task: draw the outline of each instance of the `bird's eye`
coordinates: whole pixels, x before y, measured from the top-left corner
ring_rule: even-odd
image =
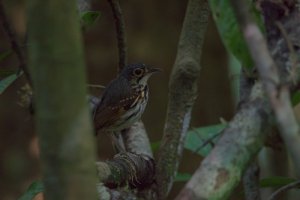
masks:
[[[134,75],[138,77],[140,77],[143,73],[143,69],[138,68],[137,70],[136,68],[133,72]]]

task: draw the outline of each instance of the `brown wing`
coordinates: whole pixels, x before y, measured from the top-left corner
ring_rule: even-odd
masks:
[[[96,131],[96,132],[101,129],[111,128],[116,121],[132,106],[137,100],[138,96],[130,87],[126,81],[121,81],[119,80],[118,82],[114,81],[110,83],[106,89],[103,94],[103,97],[100,102],[95,111],[94,116],[94,123]]]
[[[125,114],[125,113],[131,106],[135,104],[139,97],[137,96],[139,95],[133,95],[129,98],[121,99],[118,105],[110,106],[99,106],[96,111],[94,117],[95,128],[96,130],[97,131],[102,129],[111,128],[114,124],[121,116]]]
[[[101,106],[100,108],[99,106],[95,113],[94,118],[94,122],[96,131],[107,128],[111,127],[122,114],[124,114],[125,110],[121,107],[120,108],[116,108],[108,106],[105,107]]]

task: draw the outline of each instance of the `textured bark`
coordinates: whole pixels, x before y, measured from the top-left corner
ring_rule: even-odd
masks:
[[[98,171],[98,179],[111,189],[117,186],[124,186],[124,184],[129,184],[131,187],[141,189],[143,190],[148,187],[153,183],[155,171],[155,165],[148,137],[143,124],[141,121],[135,123],[132,127],[122,132],[122,136],[124,140],[126,152],[118,154],[111,160],[104,162],[98,162],[96,163]]]
[[[124,141],[126,150],[131,153],[133,153],[138,154],[142,156],[144,155],[150,157],[148,158],[153,158],[152,150],[151,149],[150,142],[143,123],[142,121],[138,121],[130,127],[127,131],[122,134]]]
[[[170,190],[174,180],[182,153],[187,130],[190,122],[192,107],[195,101],[197,94],[197,78],[199,77],[200,67],[200,60],[204,38],[208,21],[209,11],[208,2],[205,0],[189,0],[178,47],[177,55],[172,72],[169,85],[169,100],[164,134],[159,152],[159,156],[157,164],[156,179],[158,187],[157,191],[160,199],[165,199]]]
[[[120,191],[118,190],[110,189],[104,186],[103,183],[99,183],[98,185],[97,183],[98,199],[101,200],[137,200],[136,195],[133,194],[130,190],[126,189]]]
[[[259,82],[257,82],[252,90],[249,101],[245,101],[229,124],[228,128],[224,130],[222,138],[218,142],[213,150],[204,160],[201,165],[192,178],[181,192],[177,199],[227,199],[240,180],[242,175],[246,168],[249,162],[251,162],[263,145],[265,134],[270,127],[271,107],[266,96],[264,96]],[[280,34],[269,27],[267,33],[269,40],[269,49],[272,49],[272,54],[276,56],[275,61],[280,67],[280,73],[285,71],[284,75],[291,74],[286,71],[291,63],[287,55],[288,48],[284,47],[284,34]],[[300,21],[297,14],[292,12],[288,15],[282,14],[284,12],[275,12],[276,9],[289,8],[284,6],[280,8],[268,5],[263,9],[275,9],[274,14],[278,13],[282,20],[282,26],[289,30],[288,39],[292,44],[296,53],[299,49],[299,40],[296,40]],[[261,57],[266,56],[267,49],[263,47],[264,52],[256,51],[256,56]],[[273,64],[267,59],[260,59],[265,63],[269,63],[267,67],[273,67]],[[252,40],[252,46],[256,45],[260,47],[264,41],[260,40],[260,43],[254,43]],[[291,80],[291,76],[280,77],[281,80]],[[269,79],[269,82],[279,81],[277,77]],[[249,10],[243,9],[240,14],[245,14]],[[265,11],[266,18],[272,12]],[[281,37],[270,41],[274,36]],[[274,27],[274,22],[279,18],[272,18]],[[277,1],[268,1],[276,4]],[[240,1],[235,1],[235,3],[240,3]],[[290,8],[295,8],[289,4]],[[300,10],[292,10],[298,12]],[[267,19],[265,23],[269,23]],[[295,71],[299,71],[296,67]],[[275,73],[272,70],[271,74]]]
[[[286,2],[282,1],[275,2],[267,0],[262,1],[262,6],[265,16],[265,21],[267,29],[267,35],[270,49],[277,63],[275,63],[268,49],[267,43],[258,27],[251,18],[247,10],[246,1],[232,0],[233,7],[252,57],[257,68],[266,93],[275,116],[280,133],[290,154],[296,169],[300,169],[300,128],[297,121],[291,104],[290,95],[290,86],[292,83],[297,85],[300,62],[300,58],[296,53],[295,47],[299,46],[299,40],[295,40],[296,36],[300,37],[300,14],[295,1]],[[299,170],[295,170],[298,176],[300,176]]]
[[[256,160],[250,164],[246,170],[243,175],[243,183],[245,196],[245,200],[260,200],[261,198],[259,184],[259,167],[256,161]],[[243,105],[244,102],[247,102],[250,96],[252,87],[255,82],[254,78],[249,78],[245,75],[248,75],[243,70],[240,76],[240,100],[239,105]]]
[[[100,181],[110,188],[115,188],[119,186],[123,186],[128,183],[130,187],[136,188],[143,189],[147,187],[153,182],[154,178],[154,163],[153,159],[147,156],[143,156],[131,153],[125,152],[116,155],[112,160],[104,162],[98,162],[96,163],[98,171],[98,176]]]
[[[96,199],[96,184],[95,167],[94,163],[96,158],[95,153],[95,148],[89,110],[86,99],[86,83],[80,29],[76,5],[76,1],[47,0],[43,1],[31,0],[28,6],[29,38],[29,59],[34,82],[36,110],[36,127],[39,138],[43,173],[43,180],[45,188],[45,199],[70,199],[74,200],[79,199]]]
[[[261,199],[260,195],[259,176],[259,167],[255,160],[253,163],[251,163],[245,172],[243,176],[243,183],[245,194],[245,200],[259,200]]]
[[[249,163],[257,154],[262,147],[267,132],[270,127],[270,116],[271,110],[263,93],[260,83],[256,83],[252,90],[249,100],[240,106],[239,110],[223,132],[221,137],[214,148],[210,153],[202,162],[200,166],[195,173],[192,178],[187,184],[176,199],[218,199],[223,200],[228,198],[230,194],[240,181],[243,173]]]
[[[281,83],[278,88],[278,99],[276,111],[277,124],[282,138],[291,157],[295,168],[296,175],[300,178],[300,135],[299,122],[295,117],[291,104],[290,97],[290,93],[289,89],[293,90],[299,90],[300,86],[300,16],[299,1],[293,0],[283,0],[276,2],[269,0],[265,0],[260,2],[265,25],[267,30],[266,34],[269,50],[278,68]]]

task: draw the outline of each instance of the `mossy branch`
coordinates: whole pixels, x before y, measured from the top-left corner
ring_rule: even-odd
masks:
[[[165,199],[169,192],[173,183],[181,157],[186,134],[190,121],[192,108],[197,96],[197,81],[200,71],[200,61],[205,32],[208,23],[209,11],[208,2],[205,0],[189,0],[178,47],[177,54],[170,79],[169,88],[169,100],[166,120],[164,134],[159,152],[159,156],[157,166],[156,180],[158,185],[158,191],[159,199]]]
[[[125,152],[116,155],[112,160],[103,162],[98,162],[96,163],[98,171],[98,176],[100,181],[110,188],[114,188],[119,186],[123,186],[126,184],[134,188],[145,188],[153,182],[154,178],[154,161],[151,157],[144,155],[139,154],[139,155],[127,152]]]
[[[266,93],[273,111],[275,115],[280,134],[284,141],[296,169],[300,169],[300,128],[292,107],[290,97],[290,85],[299,82],[299,75],[295,74],[300,68],[300,56],[296,57],[292,44],[296,44],[299,42],[294,43],[292,39],[296,36],[300,37],[300,29],[296,28],[287,35],[285,29],[293,28],[300,25],[300,13],[298,8],[296,8],[296,2],[288,4],[264,0],[262,4],[265,16],[265,20],[267,27],[267,36],[270,40],[268,45],[263,35],[248,12],[246,1],[236,0],[232,0],[232,4],[240,26],[254,62],[257,68]],[[272,49],[273,56],[277,59],[275,62],[267,48]],[[279,10],[285,11],[287,14],[278,14]],[[296,170],[298,177],[300,177],[300,172]],[[280,52],[286,55],[284,56],[277,54]],[[277,19],[276,23],[272,20]],[[289,25],[293,23],[293,27]],[[281,44],[277,42],[281,40]],[[290,55],[290,57],[285,56]]]
[[[229,126],[224,130],[223,135],[209,155],[204,159],[192,178],[181,192],[177,199],[227,199],[233,190],[238,184],[244,171],[256,155],[263,145],[264,140],[266,133],[270,128],[272,124],[270,121],[271,115],[271,107],[266,96],[265,96],[260,82],[257,82],[254,86],[248,101],[244,101],[239,110],[229,124]],[[278,34],[278,28],[274,26],[274,17],[268,16],[272,13],[269,9],[274,9],[274,5],[268,7],[266,3],[263,7],[263,12],[267,26],[267,34],[269,49],[272,49],[273,55],[276,63],[279,67],[279,71],[284,74],[280,80],[290,80],[285,70],[290,68],[290,61],[286,54],[289,50],[283,41],[284,39],[282,34]],[[292,9],[296,7],[289,5],[289,15],[278,15],[278,12],[273,13],[277,20],[280,20],[284,27],[290,31],[289,36],[290,40],[294,46],[299,46],[299,40],[296,39],[300,32],[299,26],[300,20],[299,10]],[[260,1],[262,2],[277,3],[273,1]],[[239,13],[243,14],[247,12],[245,10]],[[280,10],[287,7],[279,7]],[[260,56],[265,55],[260,52]],[[260,47],[261,43],[256,45]],[[235,2],[241,3],[239,0]]]
[[[260,83],[256,83],[252,90],[249,100],[242,105],[240,105],[240,109],[229,123],[227,128],[223,131],[222,136],[217,143],[215,147],[203,161],[194,174],[192,178],[187,184],[176,199],[209,199],[222,200],[227,199],[230,194],[240,181],[244,171],[249,163],[257,154],[263,146],[265,137],[271,125],[270,119],[271,109],[263,92]]]

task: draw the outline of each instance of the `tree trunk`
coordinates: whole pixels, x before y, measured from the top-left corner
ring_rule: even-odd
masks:
[[[28,5],[29,35],[29,65],[33,76],[34,88],[34,97],[36,109],[36,129],[39,137],[43,175],[43,180],[45,188],[45,199],[65,199],[79,200],[85,199],[96,199],[96,186],[95,145],[93,139],[92,129],[88,105],[86,101],[86,85],[85,72],[78,14],[76,6],[76,1],[46,0],[42,1],[35,0],[31,0]]]

